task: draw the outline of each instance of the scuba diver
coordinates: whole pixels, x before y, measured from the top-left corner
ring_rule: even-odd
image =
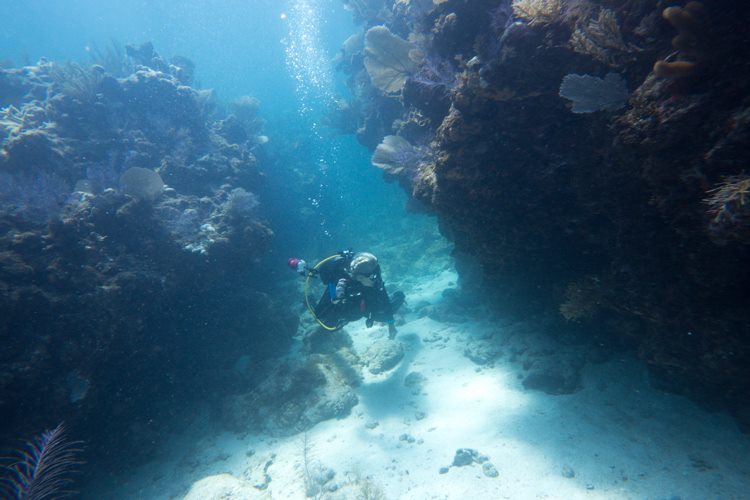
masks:
[[[375,321],[387,323],[389,332],[389,339],[395,338],[397,332],[394,322],[393,313],[404,303],[405,295],[401,292],[395,292],[392,297],[388,296],[382,279],[378,260],[373,254],[366,252],[353,253],[350,249],[326,258],[310,269],[304,260],[296,258],[287,259],[289,267],[308,279],[318,275],[326,288],[314,309],[310,307],[306,286],[305,296],[308,307],[320,325],[331,331],[339,329],[348,323],[364,317],[368,328],[372,327]]]

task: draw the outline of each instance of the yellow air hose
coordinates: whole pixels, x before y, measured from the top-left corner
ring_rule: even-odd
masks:
[[[305,300],[308,309],[319,325],[329,331],[336,331],[339,327],[331,327],[322,322],[315,313],[314,309],[311,306],[309,300],[309,281],[313,274],[312,273],[308,273],[304,288]],[[339,254],[335,254],[328,257],[319,262],[314,266],[313,270],[317,270],[320,265],[331,259],[339,256]]]

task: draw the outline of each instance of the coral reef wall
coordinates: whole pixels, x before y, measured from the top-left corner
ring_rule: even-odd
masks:
[[[89,463],[125,459],[132,463],[152,449],[195,403],[224,397],[217,388],[232,389],[237,373],[232,368],[241,354],[252,361],[246,370],[261,370],[265,359],[283,354],[297,328],[297,318],[264,291],[264,272],[255,265],[273,234],[261,215],[264,178],[254,151],[264,142],[257,101],[249,97],[236,102],[229,113],[218,113],[211,92],[191,88],[192,63],[181,57],[167,63],[146,43],[91,67],[41,61],[35,66],[0,70],[0,334],[3,340],[0,350],[0,442],[6,446],[64,419],[71,434],[86,442]]]
[[[346,110],[357,110],[356,133],[362,143],[376,151],[372,162],[404,187],[416,203],[438,215],[444,232],[455,244],[457,253],[474,256],[482,266],[484,291],[502,306],[525,307],[524,313],[556,315],[561,328],[589,332],[600,342],[635,349],[650,366],[655,384],[715,407],[729,408],[743,425],[750,425],[750,406],[742,395],[750,393],[750,316],[748,256],[748,149],[750,105],[750,65],[745,51],[750,10],[745,4],[695,1],[675,5],[635,0],[412,0],[374,1],[344,2],[362,22],[365,35],[383,25],[408,46],[411,67],[393,59],[401,86],[386,93],[376,85],[383,77],[368,63],[368,47],[358,53],[344,47],[339,68],[347,73],[354,98]]]

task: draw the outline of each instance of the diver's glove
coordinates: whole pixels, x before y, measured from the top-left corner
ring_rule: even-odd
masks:
[[[346,295],[347,280],[343,278],[338,280],[335,290],[335,301],[341,301],[345,299]]]
[[[306,276],[310,270],[309,269],[306,262],[302,259],[296,258],[290,258],[287,262],[289,267],[295,271],[301,276]]]

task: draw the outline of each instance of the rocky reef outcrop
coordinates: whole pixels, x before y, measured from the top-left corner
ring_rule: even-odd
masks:
[[[182,57],[166,62],[148,43],[90,66],[41,61],[35,66],[0,70],[0,333],[4,341],[0,354],[0,442],[10,445],[64,419],[73,436],[86,442],[90,463],[147,455],[171,427],[185,420],[178,417],[194,401],[223,397],[215,388],[231,386],[239,354],[253,359],[249,369],[260,370],[265,359],[284,354],[297,327],[297,317],[263,290],[264,275],[254,264],[263,255],[273,232],[261,214],[264,177],[255,152],[263,141],[257,101],[249,97],[235,103],[228,113],[218,113],[211,92],[191,87],[192,63]]]
[[[339,367],[334,356],[313,355],[303,361],[288,359],[272,369],[258,386],[249,392],[227,398],[222,406],[221,417],[224,425],[227,429],[240,433],[249,431],[266,433],[275,436],[289,435],[307,430],[322,421],[335,418],[345,418],[359,401],[353,389],[357,381],[350,376],[351,369],[347,364],[343,369]]]
[[[650,367],[655,385],[687,395],[710,406],[730,409],[745,426],[750,425],[750,407],[742,395],[750,392],[750,305],[746,292],[750,278],[745,262],[749,254],[747,148],[750,71],[745,50],[750,10],[746,5],[691,1],[674,5],[634,0],[398,0],[347,2],[362,24],[365,43],[359,51],[347,44],[339,67],[348,74],[354,98],[344,109],[358,111],[356,135],[374,151],[373,163],[405,188],[417,205],[438,214],[443,232],[454,241],[458,253],[478,259],[484,292],[503,308],[557,318],[566,329],[597,331],[596,342],[635,350]],[[377,49],[385,44],[398,48],[389,66]]]
[[[362,361],[354,350],[351,337],[343,330],[332,332],[321,329],[310,317],[303,317],[299,327],[303,342],[301,348],[268,368],[255,383],[240,386],[236,393],[224,399],[219,409],[219,419],[226,429],[237,433],[258,432],[276,436],[287,436],[306,431],[325,420],[346,418],[359,402],[356,390],[361,381]]]

